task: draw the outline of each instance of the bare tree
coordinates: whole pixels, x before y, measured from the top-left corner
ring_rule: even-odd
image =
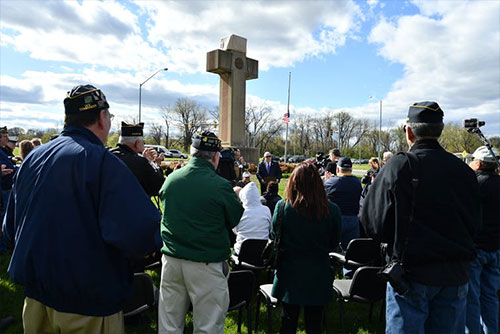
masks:
[[[188,151],[189,147],[191,143],[191,139],[194,133],[198,131],[202,124],[206,123],[206,110],[200,106],[194,101],[188,98],[181,98],[176,101],[175,105],[172,109],[173,114],[176,117],[174,123],[176,127],[180,130],[183,144],[184,151]]]
[[[159,112],[165,124],[166,131],[164,132],[165,138],[165,147],[169,149],[170,135],[170,127],[172,123],[172,116],[174,112],[172,107],[162,106],[161,107]]]
[[[164,133],[163,130],[162,124],[152,123],[150,128],[151,136],[156,144],[159,145],[161,145],[161,141]]]
[[[282,128],[282,123],[272,117],[272,109],[264,104],[259,106],[250,104],[246,107],[245,114],[245,127],[247,135],[247,145],[250,147],[261,147],[266,146],[273,136],[280,132]]]

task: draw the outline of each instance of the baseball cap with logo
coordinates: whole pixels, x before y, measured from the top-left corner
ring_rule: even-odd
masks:
[[[192,146],[197,149],[201,151],[214,151],[218,152],[222,150],[221,144],[221,140],[213,133],[209,131],[203,131],[201,134],[195,133],[192,138]]]
[[[91,85],[78,85],[80,86],[75,86],[72,90],[67,92],[67,96],[64,100],[65,112],[67,114],[71,114],[88,112],[99,111],[103,109],[109,109],[109,105],[104,94],[101,90]]]

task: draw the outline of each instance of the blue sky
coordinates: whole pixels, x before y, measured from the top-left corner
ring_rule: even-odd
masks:
[[[178,97],[188,97],[211,109],[218,104],[218,76],[205,71],[206,52],[217,48],[222,37],[233,34],[247,38],[247,56],[259,60],[259,79],[247,81],[247,104],[271,106],[277,119],[285,112],[287,100],[288,72],[292,73],[291,100],[292,123],[296,114],[313,115],[330,112],[346,111],[357,117],[378,121],[378,100],[383,100],[383,128],[403,123],[408,106],[416,101],[437,100],[445,113],[445,121],[459,123],[465,118],[475,117],[487,121],[483,131],[488,135],[500,135],[500,2],[495,0],[461,1],[435,1],[425,0],[403,1],[197,1],[44,1],[0,0],[0,126],[32,128],[63,127],[63,101],[66,91],[79,84],[90,83],[103,89],[110,102],[116,130],[121,121],[137,117],[139,84],[161,67],[169,67],[143,86],[142,113],[146,125],[161,122],[158,110],[163,106],[173,105]]]

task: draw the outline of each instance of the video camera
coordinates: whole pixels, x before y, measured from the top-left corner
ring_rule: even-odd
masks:
[[[485,121],[478,121],[478,119],[476,118],[472,118],[468,119],[464,119],[463,122],[463,127],[468,130],[471,129],[476,129],[485,125]]]
[[[471,118],[469,119],[464,119],[463,122],[463,127],[470,133],[474,133],[478,135],[480,139],[483,143],[488,149],[491,152],[492,156],[496,156],[493,150],[491,145],[487,139],[483,134],[479,128],[485,125],[485,121],[480,121],[479,122],[477,118]],[[498,167],[499,169],[500,167],[500,162],[497,158],[496,163]]]

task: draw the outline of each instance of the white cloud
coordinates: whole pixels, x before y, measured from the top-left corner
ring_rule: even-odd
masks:
[[[459,122],[463,118],[482,115],[487,118],[488,128],[494,133],[500,133],[500,122],[499,118],[500,98],[500,2],[494,1],[448,1],[434,2],[424,1],[415,1],[424,15],[404,16],[392,23],[383,18],[373,29],[369,37],[371,42],[380,44],[380,55],[393,62],[404,64],[404,77],[393,84],[392,90],[383,98],[388,107],[384,108],[389,118],[396,118],[404,112],[401,107],[421,100],[434,100],[439,102],[445,113],[445,121]]]
[[[205,72],[206,52],[217,48],[221,38],[233,33],[248,39],[247,56],[259,60],[259,69],[265,70],[271,67],[289,66],[308,57],[320,56],[321,54],[334,53],[336,48],[344,44],[346,37],[357,29],[357,22],[362,16],[359,8],[353,1],[338,1],[332,2],[314,1],[268,2],[214,1],[204,2],[198,1],[180,2],[136,1],[136,4],[149,14],[151,19],[148,25],[148,35],[153,44],[163,46],[169,59],[170,66],[180,72]]]

